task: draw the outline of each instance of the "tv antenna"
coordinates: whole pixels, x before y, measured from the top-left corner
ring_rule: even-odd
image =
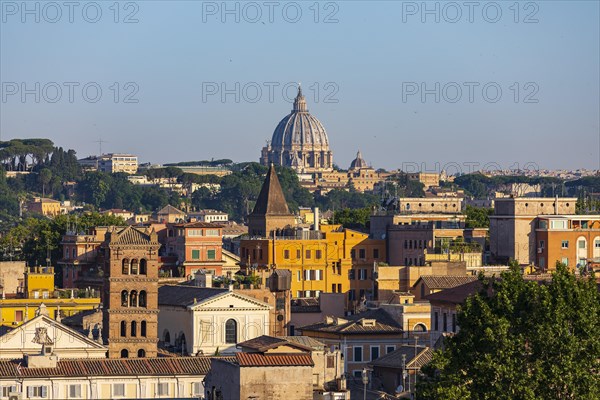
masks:
[[[99,155],[100,157],[103,153],[102,152],[102,144],[105,143],[109,143],[101,138],[98,139],[100,140],[95,141],[95,143],[99,143]]]

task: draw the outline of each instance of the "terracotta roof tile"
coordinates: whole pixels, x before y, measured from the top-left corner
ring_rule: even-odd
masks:
[[[480,280],[476,280],[451,288],[442,290],[438,292],[429,295],[425,297],[431,304],[440,303],[459,304],[463,304],[469,296],[478,292],[484,287]]]
[[[447,276],[421,276],[419,280],[423,281],[428,288],[433,289],[446,289],[459,286],[471,282],[476,281],[478,278],[474,276]]]
[[[180,357],[161,358],[129,359],[71,359],[59,360],[56,368],[26,368],[22,360],[0,360],[0,377],[15,377],[17,373],[17,368],[20,363],[20,375],[27,377],[71,377],[94,376],[152,376],[181,375],[206,375],[210,368],[211,358],[217,358],[231,362],[236,361],[235,357]]]
[[[312,331],[327,332],[343,334],[363,334],[367,333],[374,334],[383,334],[402,333],[403,329],[397,321],[383,309],[374,309],[362,313],[347,317],[347,319],[334,319],[331,323],[323,322],[299,328],[298,329],[302,331]],[[363,324],[363,320],[375,320],[375,324]]]
[[[312,358],[309,354],[285,355],[281,354],[277,355],[266,355],[259,353],[242,353],[244,352],[236,354],[237,363],[243,367],[256,367],[279,366],[315,366]]]

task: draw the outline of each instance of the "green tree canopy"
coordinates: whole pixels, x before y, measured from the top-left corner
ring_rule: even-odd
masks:
[[[489,216],[493,215],[494,209],[492,208],[476,207],[467,205],[465,209],[466,219],[466,228],[489,228],[490,223]]]
[[[468,299],[458,314],[459,333],[447,340],[445,350],[436,352],[431,363],[422,369],[423,375],[418,385],[418,398],[422,400],[467,400],[471,399],[508,400],[531,400],[600,399],[600,297],[594,277],[578,279],[562,264],[558,263],[551,284],[525,281],[518,267],[512,267],[510,271],[502,274],[501,279],[483,279],[483,290]]]

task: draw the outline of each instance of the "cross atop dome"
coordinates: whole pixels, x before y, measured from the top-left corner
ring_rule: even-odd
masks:
[[[292,112],[308,112],[307,106],[305,98],[302,93],[301,85],[299,82],[298,87],[298,92],[296,97],[294,101],[294,106]]]

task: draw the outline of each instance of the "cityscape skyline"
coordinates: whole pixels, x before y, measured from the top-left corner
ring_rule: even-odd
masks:
[[[294,18],[292,2],[279,3],[271,15],[262,3],[258,3],[261,19],[242,3],[229,2],[226,10],[216,2],[175,2],[164,8],[162,2],[138,2],[135,7],[116,10],[103,6],[100,20],[75,12],[70,23],[65,9],[60,20],[52,24],[53,12],[39,5],[39,15],[28,15],[17,2],[3,2],[0,30],[0,75],[2,83],[0,138],[48,137],[61,146],[77,150],[79,158],[98,153],[98,138],[106,141],[103,152],[130,152],[139,155],[141,162],[165,163],[227,157],[236,161],[259,161],[261,148],[273,133],[278,121],[290,111],[297,83],[302,82],[310,112],[322,122],[330,138],[335,164],[345,169],[360,149],[366,161],[376,168],[394,169],[416,164],[434,172],[453,162],[461,166],[494,164],[506,170],[532,164],[541,169],[598,169],[600,163],[598,2],[524,2],[518,10],[503,2],[497,19],[489,2],[479,4],[474,10],[450,8],[439,2],[428,2],[428,9],[421,9],[421,3],[354,2],[299,3],[301,19]],[[567,138],[583,150],[575,157],[565,157],[562,143]]]

